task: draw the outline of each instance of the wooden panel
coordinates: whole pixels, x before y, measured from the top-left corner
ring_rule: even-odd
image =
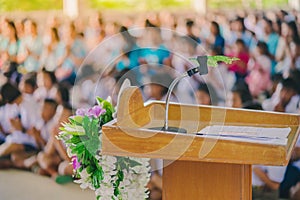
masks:
[[[194,121],[194,126],[198,126],[198,130],[202,129],[205,125],[220,124],[229,125],[246,126],[269,127],[290,127],[292,130],[288,137],[288,143],[286,149],[287,159],[289,159],[298,137],[300,132],[300,115],[298,114],[277,113],[273,112],[260,111],[241,109],[227,108],[206,106],[186,105],[174,104],[170,104],[170,120],[173,120],[174,126],[184,127],[186,121]],[[164,117],[164,112],[156,112],[155,119],[163,121]],[[154,104],[157,108],[159,105],[164,105],[164,102],[157,102],[147,105],[151,108]],[[206,121],[209,124],[205,124]]]
[[[163,200],[175,200],[192,199],[227,200],[239,199],[246,200],[252,199],[251,184],[251,166],[249,165],[224,164],[181,161],[176,161],[164,168],[163,179]]]
[[[189,134],[179,134],[167,132],[149,130],[148,127],[158,127],[163,125],[165,107],[163,102],[157,102],[147,103],[145,107],[141,95],[137,87],[133,87],[125,90],[119,103],[118,112],[118,122],[113,121],[103,126],[102,149],[103,154],[123,156],[134,156],[138,157],[161,158],[176,161],[164,168],[163,181],[163,200],[201,199],[218,200],[220,199],[225,200],[239,199],[246,200],[251,200],[251,164],[276,165],[286,165],[291,155],[292,150],[297,140],[300,131],[299,127],[300,115],[294,115],[282,113],[276,113],[212,107],[208,106],[188,105],[170,104],[170,126],[185,128]],[[213,124],[235,125],[267,127],[290,127],[292,130],[288,138],[288,142],[287,146],[257,144],[251,143],[211,139],[198,137],[193,134],[204,127]]]
[[[126,89],[122,95],[118,108],[118,122],[112,122],[103,126],[103,154],[157,158],[163,158],[173,160],[182,160],[212,162],[246,164],[285,165],[288,161],[300,131],[299,126],[300,115],[281,113],[267,112],[205,106],[174,104],[170,104],[170,125],[187,129],[189,134],[180,134],[154,131],[146,128],[163,126],[164,120],[164,102],[156,102],[148,103],[144,107],[142,96],[137,87],[132,87]],[[268,145],[204,138],[198,137],[192,134],[204,127],[213,124],[235,125],[269,127],[290,127],[292,130],[289,136],[287,146]]]
[[[147,123],[149,123],[150,119],[149,115],[144,113],[150,113],[146,110],[150,108],[145,108],[144,105],[143,98],[141,93],[137,87],[130,87],[125,89],[121,95],[120,100],[118,103],[118,108],[117,112],[118,124],[120,126],[135,127],[139,127]],[[143,117],[140,116],[142,115]]]
[[[161,158],[173,160],[203,161],[208,162],[233,163],[242,164],[254,164],[277,165],[286,165],[288,161],[286,146],[264,145],[260,144],[246,143],[223,140],[217,140],[207,139],[191,135],[165,133],[152,131],[144,129],[131,129],[105,126],[103,129],[103,141],[102,152],[109,155],[130,156],[156,158]],[[204,148],[210,148],[210,151],[202,157],[201,153],[207,149]]]

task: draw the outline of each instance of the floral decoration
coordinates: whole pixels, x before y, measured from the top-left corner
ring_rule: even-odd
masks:
[[[74,174],[75,182],[81,185],[79,186],[84,189],[89,188],[95,191],[97,199],[106,200],[128,200],[139,200],[148,198],[148,191],[146,186],[150,178],[150,170],[149,159],[145,158],[122,157],[103,155],[101,154],[102,134],[102,125],[112,120],[114,115],[115,110],[110,101],[97,97],[97,105],[93,106],[92,108],[86,109],[81,108],[76,111],[76,115],[69,118],[69,122],[63,124],[58,139],[62,140],[66,145],[68,154],[71,159],[74,170]]]

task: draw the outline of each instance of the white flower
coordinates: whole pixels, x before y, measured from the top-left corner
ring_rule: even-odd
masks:
[[[74,155],[72,153],[70,148],[68,146],[67,150],[67,154],[71,159]]]
[[[103,170],[103,178],[100,182],[100,187],[96,189],[93,185],[91,175],[87,172],[86,168],[79,172],[80,179],[73,182],[80,184],[80,187],[83,189],[89,188],[95,191],[95,195],[100,197],[101,200],[110,200],[114,199],[129,200],[136,200],[147,199],[149,193],[146,187],[150,179],[150,166],[148,158],[129,158],[141,164],[131,168],[127,172],[127,169],[123,169],[124,179],[120,182],[119,187],[120,194],[117,196],[113,195],[115,190],[114,185],[118,178],[116,175],[118,172],[116,164],[117,162],[117,158],[113,156],[103,155],[100,154],[95,156]],[[66,131],[72,132],[76,132],[77,134],[81,134],[85,131],[79,126],[65,126],[64,127]],[[76,156],[72,154],[70,147],[71,146],[67,146],[67,152],[69,157]],[[102,143],[102,132],[100,131],[99,137],[100,143]],[[101,145],[99,147],[99,152],[101,152]]]
[[[92,190],[92,186],[90,181],[90,177],[85,168],[83,171],[79,173],[81,178],[79,180],[75,180],[74,182],[80,184],[80,186],[82,189],[91,188]]]
[[[77,133],[79,135],[84,135],[85,133],[85,131],[83,127],[78,125],[70,124],[64,124],[64,131],[61,132],[66,132]]]
[[[108,96],[106,100],[108,102],[111,104],[112,104],[112,100],[111,96]]]

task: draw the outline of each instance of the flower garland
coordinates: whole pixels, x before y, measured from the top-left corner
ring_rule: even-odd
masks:
[[[89,188],[96,191],[95,192],[97,199],[106,200],[118,199],[119,200],[124,200],[128,199],[133,200],[148,199],[148,192],[146,186],[150,178],[150,170],[149,159],[145,158],[120,157],[101,155],[102,129],[101,131],[102,125],[112,120],[115,109],[109,101],[97,97],[97,105],[89,109],[78,109],[75,116],[70,117],[68,123],[63,124],[58,139],[62,140],[66,145],[68,154],[72,161],[75,174],[75,182],[79,184],[82,189]]]

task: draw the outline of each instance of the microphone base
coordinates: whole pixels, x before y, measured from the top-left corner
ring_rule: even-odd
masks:
[[[167,131],[172,132],[181,133],[187,133],[187,130],[182,128],[174,127],[168,127],[168,129],[166,130],[165,127],[153,127],[148,129],[152,130]]]

